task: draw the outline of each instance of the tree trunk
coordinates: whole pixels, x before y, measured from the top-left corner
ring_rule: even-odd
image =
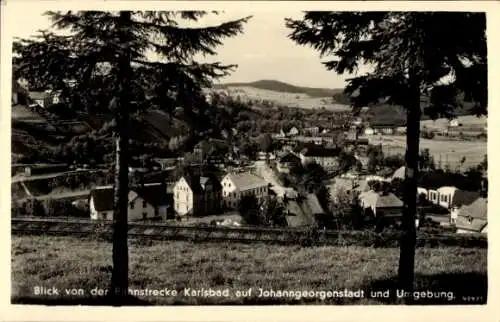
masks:
[[[128,177],[129,155],[129,133],[128,135],[130,112],[130,89],[129,82],[131,74],[130,57],[126,48],[121,54],[117,65],[118,93],[116,100],[115,112],[116,126],[116,154],[115,177],[114,202],[113,231],[113,265],[111,282],[112,294],[115,298],[115,303],[120,304],[127,295],[128,289],[128,219],[128,202],[129,186]],[[120,16],[121,27],[120,42],[125,45],[128,39],[127,34],[127,26],[130,25],[131,16],[130,12],[121,12]]]
[[[420,124],[421,115],[420,100],[420,90],[419,81],[414,77],[410,76],[413,82],[410,86],[409,104],[406,106],[407,114],[407,127],[405,165],[405,177],[403,186],[404,190],[404,205],[402,223],[402,234],[400,244],[400,253],[398,277],[399,281],[399,289],[409,292],[410,295],[413,290],[416,237],[416,232],[415,221],[417,209],[417,203],[416,199],[417,193],[418,166],[419,150]],[[406,301],[412,301],[410,296]]]

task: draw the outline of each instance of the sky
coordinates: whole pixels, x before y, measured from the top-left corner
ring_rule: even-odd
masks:
[[[285,17],[299,18],[303,15],[298,11],[278,12],[262,11],[254,12],[238,10],[224,13],[204,19],[201,23],[205,25],[211,25],[238,18],[253,15],[252,19],[245,25],[243,33],[233,38],[226,38],[222,46],[217,48],[217,56],[207,57],[206,61],[220,61],[226,64],[237,64],[238,68],[228,77],[224,78],[222,82],[249,82],[264,79],[273,79],[290,83],[295,85],[316,87],[335,88],[344,88],[346,76],[341,76],[331,71],[327,71],[322,64],[318,53],[309,47],[298,46],[286,36],[291,32],[285,27],[284,21]],[[40,29],[46,29],[50,27],[50,21],[43,15],[43,11],[23,7],[14,8],[15,12],[9,12],[9,17],[16,17],[10,22],[13,26],[12,31],[14,37],[28,37],[35,34]]]

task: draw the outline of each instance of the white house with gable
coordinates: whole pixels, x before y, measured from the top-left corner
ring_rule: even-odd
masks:
[[[268,183],[262,178],[251,173],[246,172],[244,173],[229,173],[221,180],[222,190],[222,196],[224,205],[229,208],[237,208],[242,197],[249,195],[254,195],[259,202],[268,196]]]
[[[128,220],[133,221],[144,220],[159,217],[166,218],[168,208],[170,207],[165,184],[158,183],[156,184],[146,184],[142,186],[131,187],[128,196]],[[90,212],[90,218],[93,220],[113,220],[113,214],[114,186],[104,186],[102,187],[97,187],[91,191],[89,204]]]

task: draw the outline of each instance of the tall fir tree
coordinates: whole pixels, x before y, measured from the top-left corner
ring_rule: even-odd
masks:
[[[406,110],[407,130],[405,164],[403,227],[399,265],[399,287],[410,292],[413,288],[416,235],[415,223],[419,152],[420,124],[422,112],[426,112],[432,117],[452,117],[456,108],[462,107],[464,102],[473,102],[469,105],[475,114],[487,114],[487,64],[486,15],[482,13],[442,12],[306,12],[301,20],[286,19],[285,23],[291,30],[289,37],[298,44],[310,46],[325,56],[334,57],[324,64],[326,68],[340,74],[353,74],[363,65],[369,67],[367,72],[349,79],[344,92],[348,95],[356,113],[363,107],[384,103],[401,106]]]
[[[46,12],[53,23],[53,28],[63,32],[43,31],[33,39],[19,39],[14,42],[14,78],[24,78],[32,88],[49,89],[60,92],[62,101],[75,110],[92,115],[99,113],[110,113],[114,116],[113,131],[116,146],[115,157],[115,181],[113,230],[113,265],[110,294],[119,305],[127,297],[128,283],[128,194],[129,134],[131,117],[149,109],[159,109],[181,117],[191,125],[192,133],[205,134],[209,127],[210,106],[205,99],[202,89],[210,86],[213,80],[226,75],[236,66],[219,63],[198,63],[196,57],[216,55],[215,49],[222,44],[223,39],[239,35],[250,17],[201,28],[195,25],[209,12],[193,11],[143,11],[137,12],[86,11],[74,12]]]

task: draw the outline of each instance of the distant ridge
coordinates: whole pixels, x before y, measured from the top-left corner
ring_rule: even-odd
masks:
[[[309,87],[297,86],[293,85],[283,82],[275,80],[260,80],[252,82],[240,82],[226,83],[214,85],[214,88],[221,89],[225,89],[229,87],[251,87],[259,89],[281,92],[290,93],[305,94],[311,97],[331,97],[337,94],[342,93],[342,89],[317,88]]]

